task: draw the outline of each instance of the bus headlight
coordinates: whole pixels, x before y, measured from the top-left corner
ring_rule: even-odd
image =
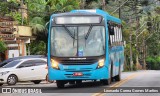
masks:
[[[52,68],[57,69],[59,69],[58,64],[58,62],[54,61],[56,60],[51,59],[51,64]]]
[[[102,68],[104,65],[104,59],[100,59],[98,62],[98,64],[97,68]]]

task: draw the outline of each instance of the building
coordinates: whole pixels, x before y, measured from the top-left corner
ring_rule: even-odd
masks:
[[[23,56],[27,55],[27,47],[26,49],[27,44],[29,44],[32,37],[32,31],[30,26],[20,26],[15,22],[17,21],[14,21],[12,17],[3,16],[3,18],[1,15],[0,20],[0,38],[4,40],[4,41],[7,45],[7,49],[4,55],[0,55],[5,57],[1,57],[1,58],[6,59],[14,57]]]

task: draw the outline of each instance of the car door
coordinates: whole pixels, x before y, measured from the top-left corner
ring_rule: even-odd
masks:
[[[36,65],[35,67],[35,71],[36,77],[34,77],[38,79],[36,80],[41,80],[46,79],[46,74],[47,76],[48,71],[46,67],[47,67],[47,62],[46,61],[42,59],[43,60],[40,59],[38,59],[34,61]]]
[[[34,70],[35,62],[34,64],[33,60],[27,60],[29,61],[25,61],[18,66],[17,69],[18,72],[16,72],[18,77],[19,81],[28,81],[34,79],[35,75],[34,77],[35,71]]]

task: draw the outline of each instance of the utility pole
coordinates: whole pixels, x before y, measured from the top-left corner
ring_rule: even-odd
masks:
[[[150,21],[147,21],[141,25],[135,32],[136,38],[136,45],[135,43],[136,50],[138,50],[138,42],[137,44],[138,41],[138,37],[146,30],[141,31],[140,34],[138,34],[140,29],[143,27],[145,26],[143,25],[145,25]],[[136,51],[136,68],[138,69],[139,64],[139,60],[138,53]]]
[[[27,22],[29,26],[29,4],[28,6],[29,2],[27,0],[26,4],[27,2]]]
[[[146,48],[145,44],[145,40],[143,38],[143,69],[146,70],[146,62],[145,61],[146,55],[144,54],[146,54],[145,50],[146,50],[145,46]]]
[[[102,8],[105,12],[105,8],[106,2],[107,1],[103,0],[102,7]]]
[[[82,4],[83,9],[85,9],[85,4],[86,0],[82,0],[83,3]]]
[[[21,24],[22,26],[24,21],[23,20],[24,15],[23,17],[23,9],[24,11],[23,7],[24,1],[22,0],[21,3],[20,7],[21,11]]]
[[[137,12],[137,8],[136,8],[138,4],[138,1],[137,0],[133,1],[135,2],[134,7],[135,12],[136,16],[136,24],[137,22],[136,28],[139,28],[139,24],[140,26],[139,22],[139,18]],[[139,59],[137,52],[136,53],[136,68],[138,69],[139,64],[139,60],[138,57]],[[136,31],[136,50],[138,50],[137,41],[137,37],[138,31]]]
[[[133,64],[132,55],[132,34],[130,30],[130,67],[132,72],[133,68]]]
[[[120,6],[120,0],[119,1],[119,17],[121,20],[121,6],[120,8],[121,4]]]
[[[125,4],[130,0],[127,0],[115,10],[110,14],[112,15],[113,14],[118,10]],[[120,3],[120,0],[119,1]]]

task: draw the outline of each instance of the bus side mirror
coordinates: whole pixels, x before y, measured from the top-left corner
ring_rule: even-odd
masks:
[[[45,36],[48,37],[48,31],[49,30],[45,29]]]
[[[110,35],[114,35],[115,31],[114,33],[114,27],[113,26],[109,26],[109,31]]]
[[[123,44],[125,48],[126,46],[126,41],[123,41]]]
[[[45,25],[45,34],[48,38],[48,34],[49,24],[50,22],[48,21]]]
[[[45,25],[45,35],[47,38],[48,41],[48,34],[49,24],[51,22],[47,22]],[[48,53],[48,42],[46,44],[46,57]]]

